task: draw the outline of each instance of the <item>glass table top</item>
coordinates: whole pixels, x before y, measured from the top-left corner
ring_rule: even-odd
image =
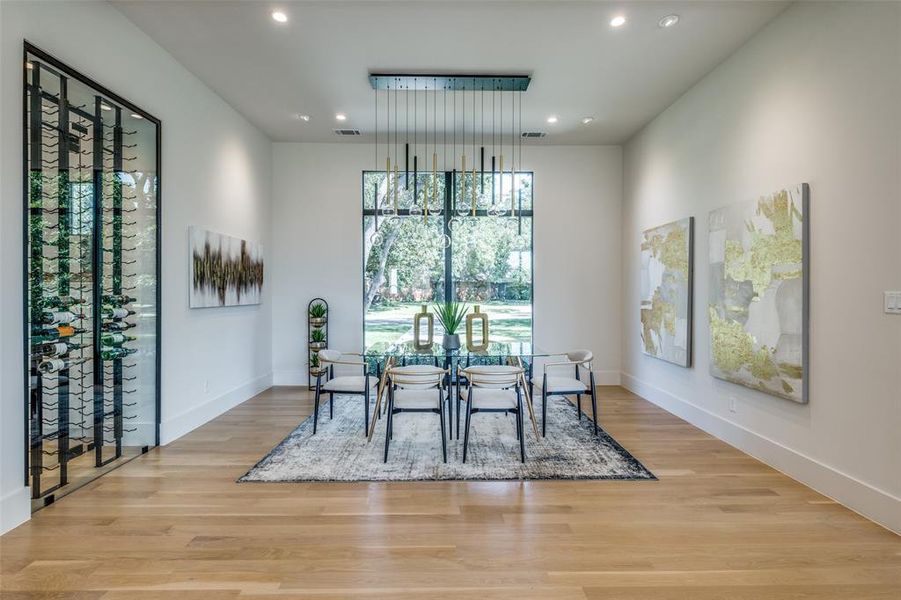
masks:
[[[464,340],[462,347],[456,350],[447,350],[439,343],[435,343],[428,349],[417,349],[412,341],[406,342],[394,343],[382,342],[370,345],[365,351],[365,356],[369,358],[382,358],[390,356],[399,357],[437,357],[441,358],[456,357],[464,358],[469,357],[496,358],[500,359],[510,357],[540,357],[551,356],[551,354],[529,342],[489,342],[487,349],[478,351],[470,351],[465,345]]]

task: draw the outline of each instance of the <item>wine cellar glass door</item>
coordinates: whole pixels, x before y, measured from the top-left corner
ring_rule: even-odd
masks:
[[[26,458],[26,484],[30,486],[35,510],[159,444],[159,254],[160,121],[26,42],[24,71],[25,248]]]

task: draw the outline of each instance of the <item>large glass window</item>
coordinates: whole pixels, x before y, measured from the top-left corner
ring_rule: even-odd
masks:
[[[409,188],[401,176],[394,194],[394,176],[386,178],[385,172],[365,172],[363,176],[364,306],[365,345],[369,346],[409,341],[413,336],[413,316],[423,304],[456,300],[478,305],[490,316],[490,338],[495,341],[532,341],[532,173],[517,173],[515,189],[510,174],[485,175],[483,180],[450,172],[441,174],[433,180],[431,174],[419,174],[417,186],[411,179]],[[436,323],[436,342],[444,334]]]

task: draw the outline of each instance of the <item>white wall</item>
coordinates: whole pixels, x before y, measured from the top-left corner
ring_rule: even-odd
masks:
[[[1,2],[0,119],[2,169],[0,176],[0,238],[2,242],[0,316],[0,435],[0,507],[0,532],[27,518],[29,510],[27,491],[23,486],[23,371],[21,329],[22,305],[22,143],[22,41],[26,39],[162,119],[162,256],[162,438],[168,442],[269,385],[271,378],[271,309],[269,283],[265,284],[263,305],[222,309],[188,310],[188,288],[187,227],[193,224],[264,243],[267,263],[271,260],[271,142],[109,4],[98,2]]]
[[[583,347],[592,349],[597,357],[594,365],[599,384],[619,383],[620,355],[620,244],[622,155],[619,147],[577,146],[524,147],[522,168],[534,171],[535,199],[534,247],[535,251],[534,280],[535,344],[544,349],[561,350]],[[273,369],[276,384],[306,384],[306,305],[312,297],[323,296],[330,304],[330,345],[346,351],[362,347],[362,278],[361,171],[375,168],[372,144],[302,144],[282,143],[274,145],[274,209],[272,274],[273,288]]]
[[[901,250],[898,245],[901,211],[901,3],[798,3],[791,7],[633,138],[625,148],[623,255],[624,293],[624,385],[856,510],[898,531],[901,525],[901,317],[882,314],[882,290],[901,289]],[[706,216],[711,209],[758,196],[798,182],[811,184],[811,228],[810,403],[799,405],[711,378],[708,372],[709,349],[706,301],[708,290]],[[695,368],[682,369],[642,355],[639,342],[639,243],[640,230],[690,215],[696,216],[695,261]]]

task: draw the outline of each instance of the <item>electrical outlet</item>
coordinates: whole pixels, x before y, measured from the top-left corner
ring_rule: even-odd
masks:
[[[206,394],[210,393],[209,392],[209,382],[208,380],[204,380],[203,383],[203,392]]]
[[[884,312],[887,314],[901,314],[901,291],[884,291]]]
[[[732,395],[729,398],[729,410],[732,414],[737,412],[736,401],[736,396]]]

